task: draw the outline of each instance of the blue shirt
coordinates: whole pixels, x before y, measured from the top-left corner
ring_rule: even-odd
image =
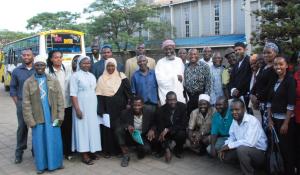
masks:
[[[22,97],[23,85],[25,81],[26,80],[32,75],[33,75],[35,71],[33,67],[29,70],[27,68],[24,63],[13,70],[11,79],[10,84],[10,96],[12,97],[17,96],[18,100],[22,100]]]
[[[154,70],[149,69],[147,75],[143,75],[143,73],[139,70],[136,71],[133,75],[131,81],[131,87],[132,93],[142,97],[145,103],[157,104],[158,102],[158,87],[156,78]]]
[[[231,109],[227,109],[226,116],[223,118],[219,112],[215,112],[213,115],[212,124],[211,133],[212,135],[225,136],[229,136],[229,130],[233,120],[232,114],[230,110]]]

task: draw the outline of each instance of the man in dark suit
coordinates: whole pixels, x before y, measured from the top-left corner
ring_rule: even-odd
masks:
[[[229,84],[231,95],[232,97],[237,98],[241,97],[246,98],[247,93],[249,90],[250,83],[251,77],[251,69],[249,59],[251,58],[245,53],[246,51],[246,46],[247,45],[242,42],[236,42],[234,46],[235,53],[238,61],[233,68],[232,72],[230,76],[230,80]]]
[[[167,93],[166,98],[166,104],[159,108],[156,115],[158,123],[160,133],[159,140],[161,143],[162,147],[164,150],[165,158],[166,162],[170,162],[172,155],[171,157],[170,143],[171,145],[173,139],[175,141],[176,145],[173,150],[174,153],[176,157],[181,158],[181,155],[183,151],[183,144],[185,143],[186,137],[186,131],[188,120],[186,112],[186,105],[183,103],[177,101],[177,97],[175,92],[171,91]]]
[[[121,167],[127,167],[129,163],[130,158],[128,152],[128,146],[136,146],[137,150],[137,155],[139,159],[144,158],[145,154],[151,152],[151,147],[155,142],[155,134],[156,128],[154,125],[154,114],[150,111],[143,107],[143,100],[141,97],[135,96],[132,101],[131,108],[126,110],[122,111],[120,125],[116,130],[116,134],[119,145],[120,145],[123,156],[121,163]],[[143,140],[143,144],[140,144],[134,141],[131,135],[135,130],[139,131]]]

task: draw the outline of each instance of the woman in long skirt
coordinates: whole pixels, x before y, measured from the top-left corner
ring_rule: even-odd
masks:
[[[46,63],[44,58],[36,57],[34,62],[34,66],[36,73],[27,80],[24,85],[23,94],[23,107],[24,119],[28,126],[32,128],[32,143],[36,168],[38,174],[42,173],[46,170],[53,170],[58,169],[63,167],[63,154],[61,132],[60,127],[59,127],[63,120],[64,112],[64,104],[62,92],[58,81],[49,76],[45,74]]]
[[[105,126],[101,125],[101,133],[103,152],[106,159],[112,155],[116,155],[120,153],[120,148],[118,145],[115,134],[115,129],[119,126],[121,111],[126,108],[126,105],[128,105],[132,95],[131,93],[129,81],[123,73],[117,71],[117,63],[114,58],[110,58],[105,61],[105,70],[102,76],[98,79],[96,91],[97,96],[98,100],[98,113],[101,117],[104,114],[109,114],[110,118],[110,128]]]

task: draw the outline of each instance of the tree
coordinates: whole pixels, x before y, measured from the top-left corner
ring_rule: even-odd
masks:
[[[42,31],[54,29],[67,29],[80,30],[80,25],[77,25],[76,22],[77,19],[80,18],[80,14],[78,13],[73,13],[66,11],[63,11],[54,13],[45,12],[41,13],[27,20],[27,24],[26,28],[30,30],[35,30]]]
[[[251,40],[252,44],[257,47],[256,52],[261,52],[262,48],[266,41],[275,41],[280,47],[283,54],[290,56],[294,54],[300,50],[300,4],[299,0],[288,0],[290,1],[282,0],[263,0],[263,8],[259,11],[253,12],[260,20],[260,32],[252,34],[253,38]]]
[[[89,28],[89,33],[95,36],[99,35],[104,39],[113,44],[117,47],[118,51],[126,51],[130,45],[133,46],[142,41],[141,33],[143,30],[147,30],[147,22],[149,18],[157,16],[157,14],[155,10],[155,6],[147,4],[139,0],[120,0],[116,1],[108,0],[97,0],[89,6],[85,11],[86,13],[101,12],[100,15],[94,16],[91,17],[92,21]]]
[[[0,30],[0,48],[4,47],[2,46],[10,42],[20,39],[30,36],[32,34],[20,32],[16,32],[7,30]]]

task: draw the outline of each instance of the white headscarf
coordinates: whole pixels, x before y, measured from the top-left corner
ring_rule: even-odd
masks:
[[[77,62],[77,66],[76,71],[77,71],[81,70],[80,65],[81,61],[85,59],[87,59],[91,60],[90,57],[86,56],[81,56],[83,55],[79,56]]]

